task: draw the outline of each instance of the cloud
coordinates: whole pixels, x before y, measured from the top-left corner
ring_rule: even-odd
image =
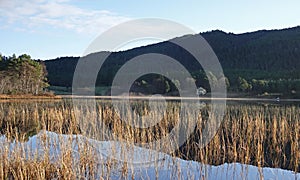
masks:
[[[21,0],[0,0],[0,22],[4,23],[4,27],[11,27],[15,29],[26,29],[30,31],[34,28],[40,28],[47,27],[71,30],[80,33],[84,33],[93,34],[101,32],[115,25],[125,21],[129,20],[130,18],[120,15],[116,13],[105,10],[94,10],[84,9],[71,4],[69,0],[29,0],[25,1]]]

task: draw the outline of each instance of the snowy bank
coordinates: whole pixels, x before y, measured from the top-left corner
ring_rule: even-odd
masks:
[[[217,166],[206,165],[193,161],[188,161],[172,157],[166,154],[155,151],[113,141],[98,141],[84,137],[80,135],[61,135],[51,132],[42,132],[32,137],[26,142],[21,143],[9,142],[4,136],[0,137],[0,153],[9,152],[8,159],[15,152],[23,153],[25,158],[30,159],[42,159],[48,156],[52,163],[59,161],[67,150],[72,150],[72,158],[74,166],[79,163],[80,159],[84,156],[81,152],[84,147],[89,147],[90,154],[96,163],[96,177],[108,177],[111,179],[118,179],[122,178],[135,179],[214,179],[259,179],[263,177],[265,179],[300,179],[300,173],[295,173],[291,171],[275,168],[259,168],[255,166],[247,165],[238,163],[224,164]],[[106,171],[107,161],[115,160],[111,171]],[[127,169],[124,173],[124,167],[125,163]]]

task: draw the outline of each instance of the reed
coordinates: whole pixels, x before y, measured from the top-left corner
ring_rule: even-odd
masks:
[[[85,129],[101,130],[104,126],[107,131],[103,131],[94,138],[98,140],[124,141],[128,146],[139,143],[146,143],[163,138],[180,122],[181,118],[197,118],[197,125],[192,134],[182,146],[170,154],[184,159],[195,160],[207,164],[217,165],[225,163],[238,162],[254,165],[260,167],[276,167],[300,172],[300,108],[296,105],[260,105],[238,104],[228,105],[224,119],[215,136],[205,147],[201,148],[201,136],[203,128],[209,120],[208,116],[210,109],[209,105],[201,109],[198,114],[191,114],[188,108],[180,112],[180,102],[167,102],[167,111],[163,112],[162,119],[154,126],[146,128],[135,128],[124,122],[116,112],[109,101],[98,101],[96,111],[92,111],[87,105],[73,106],[71,102],[62,100],[54,101],[37,101],[29,102],[25,101],[17,102],[9,101],[0,103],[0,133],[12,141],[19,142],[27,141],[29,137],[45,130],[63,134],[83,134]],[[0,179],[9,179],[13,178],[22,179],[49,179],[53,178],[64,179],[71,179],[83,177],[95,178],[95,172],[100,163],[103,168],[103,175],[113,173],[114,169],[119,168],[124,176],[128,172],[128,163],[119,164],[112,159],[108,159],[104,162],[99,162],[95,157],[95,153],[87,143],[76,149],[80,157],[78,162],[73,161],[72,153],[75,149],[70,144],[74,139],[70,139],[69,145],[59,144],[62,148],[58,162],[52,162],[50,157],[45,153],[43,158],[27,158],[23,148],[16,148],[11,155],[5,143],[0,149]],[[147,103],[143,101],[132,102],[132,107],[123,107],[127,120],[132,123],[146,123],[146,119],[139,119],[141,115],[147,115],[151,118],[158,117],[159,111],[150,111]],[[161,148],[170,149],[170,144],[161,144]],[[86,127],[82,127],[81,120],[87,120]],[[44,152],[49,152],[49,148],[45,142]],[[181,124],[182,128],[188,128],[190,124]],[[133,113],[129,108],[134,109]],[[104,176],[100,178],[108,178]]]

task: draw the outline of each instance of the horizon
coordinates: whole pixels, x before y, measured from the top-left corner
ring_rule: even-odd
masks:
[[[0,53],[6,56],[25,54],[29,54],[34,59],[54,59],[58,57],[73,56],[81,56],[89,44],[100,34],[114,26],[120,23],[135,19],[152,17],[166,19],[177,22],[186,26],[198,33],[202,33],[210,31],[219,30],[229,33],[240,34],[264,30],[275,30],[295,27],[300,25],[298,9],[300,2],[293,0],[289,3],[268,1],[261,2],[257,0],[250,2],[227,1],[215,2],[200,2],[193,0],[186,2],[179,2],[175,3],[169,0],[162,2],[157,1],[147,2],[122,2],[114,0],[107,2],[98,2],[74,0],[31,0],[24,2],[20,0],[4,0],[0,2],[0,21],[3,25],[0,29],[2,42],[0,46]],[[135,43],[135,44],[120,50],[126,50],[150,44],[148,43]]]
[[[146,47],[152,45],[167,41],[169,40],[161,40],[163,41],[147,42],[146,43],[140,42],[136,42],[125,44],[125,45],[120,47],[116,50],[112,50],[108,52],[122,52],[132,50],[138,48]],[[262,29],[253,31],[237,33],[229,32],[224,31],[220,29],[215,29],[197,33],[198,34],[210,33],[215,31],[219,31],[223,32],[227,34],[241,35],[245,34],[258,32],[263,31],[279,31],[291,29],[300,27],[300,25],[298,25],[291,27],[287,27],[279,29],[278,28],[272,29]],[[54,60],[59,58],[70,57],[79,58],[84,56],[82,55],[71,55],[73,54],[59,56],[50,58],[43,59],[39,58],[35,58],[31,56],[32,55],[26,53],[16,54],[17,53],[9,54],[2,54],[2,52],[0,52],[1,55],[4,56],[8,57],[14,55],[19,56],[23,54],[25,54],[30,55],[32,59],[45,61],[50,60]],[[184,34],[186,35],[179,36],[179,38],[184,36],[187,35],[196,35],[194,34]],[[102,51],[97,51],[99,52],[95,52],[95,53],[104,52]],[[174,37],[171,39],[176,38],[178,37]]]

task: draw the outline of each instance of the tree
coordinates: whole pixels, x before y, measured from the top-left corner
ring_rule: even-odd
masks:
[[[29,55],[24,54],[18,57],[14,56],[10,57],[3,61],[1,56],[0,66],[1,64],[0,75],[0,93],[13,94],[34,94],[36,95],[42,92],[48,85],[46,77],[46,69],[43,63],[32,60]]]
[[[252,86],[253,91],[260,93],[266,92],[269,91],[269,82],[266,80],[260,80],[252,79],[252,84],[253,88]]]
[[[208,72],[207,75],[207,79],[209,82],[209,86],[210,84],[211,88],[214,88],[218,86],[218,80],[216,76],[211,72]]]
[[[245,78],[239,77],[238,80],[239,86],[239,90],[243,91],[244,92],[250,91],[252,89],[252,85],[247,82],[247,80],[243,79]]]

